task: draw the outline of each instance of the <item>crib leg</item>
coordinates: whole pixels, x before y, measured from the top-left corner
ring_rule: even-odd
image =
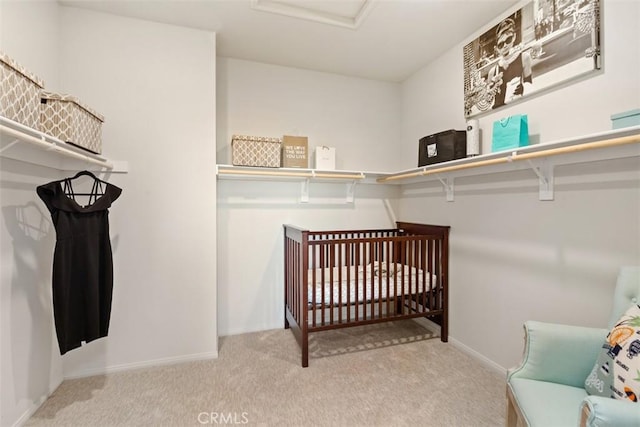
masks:
[[[301,345],[302,357],[301,356],[302,367],[304,368],[308,367],[309,363],[308,350],[308,333],[305,327],[305,329],[302,333]]]
[[[441,322],[441,341],[444,342],[448,342],[448,316],[446,310],[445,312],[441,317],[442,321]]]

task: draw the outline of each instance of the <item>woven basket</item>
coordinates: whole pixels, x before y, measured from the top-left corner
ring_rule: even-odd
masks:
[[[281,138],[238,135],[232,135],[232,164],[238,166],[278,167],[280,167],[281,159]]]
[[[104,117],[81,103],[73,96],[42,91],[41,96],[41,113],[40,124],[41,130],[66,142],[98,154],[102,153],[102,125]]]
[[[44,86],[44,82],[36,76],[18,64],[4,53],[0,51],[0,115],[4,117],[35,129],[39,129],[40,117],[40,91]]]

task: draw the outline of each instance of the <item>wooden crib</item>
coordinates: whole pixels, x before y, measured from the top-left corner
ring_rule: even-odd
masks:
[[[427,225],[397,221],[395,229],[322,231],[310,231],[291,225],[284,225],[285,328],[291,328],[301,348],[303,368],[308,366],[308,351],[309,333],[353,326],[420,317],[426,317],[440,325],[442,342],[448,341],[448,246],[449,226]]]

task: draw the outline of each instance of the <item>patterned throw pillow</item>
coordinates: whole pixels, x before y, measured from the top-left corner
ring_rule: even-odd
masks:
[[[585,381],[585,388],[588,394],[638,402],[640,395],[640,305],[633,304],[624,314],[608,334],[599,356],[592,371]]]

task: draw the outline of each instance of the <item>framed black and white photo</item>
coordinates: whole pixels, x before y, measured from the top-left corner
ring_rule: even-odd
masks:
[[[472,117],[504,106],[594,71],[600,69],[600,0],[532,0],[463,47],[464,75],[464,101],[465,117]]]

